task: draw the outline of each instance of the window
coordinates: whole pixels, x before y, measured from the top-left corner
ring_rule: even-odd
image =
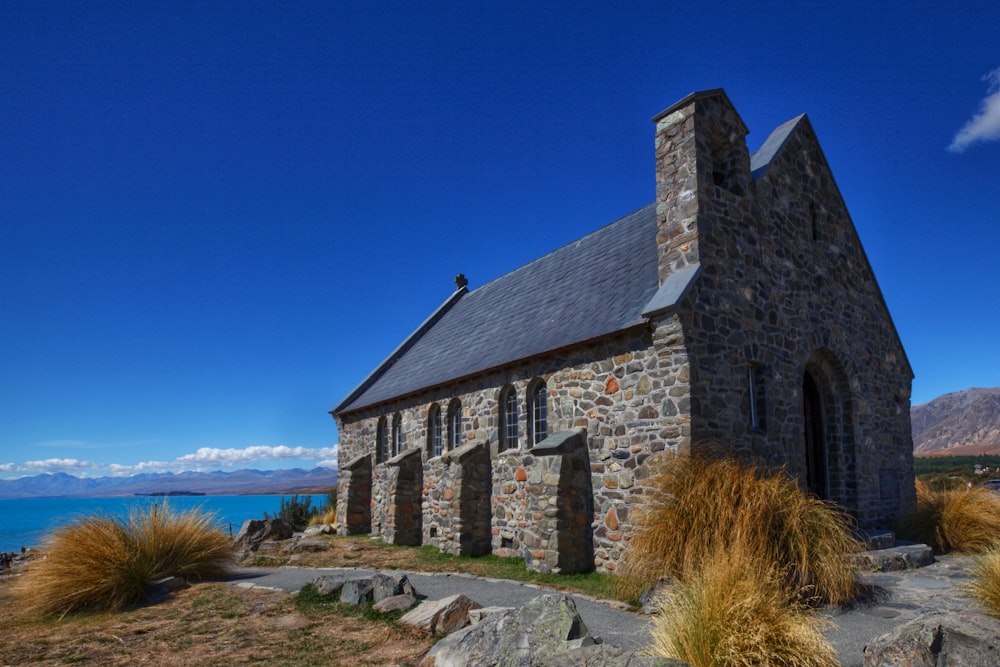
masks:
[[[428,425],[427,429],[428,433],[428,451],[430,457],[436,457],[441,456],[443,449],[443,421],[440,407],[435,403],[430,409],[428,419]]]
[[[750,413],[750,429],[755,432],[762,433],[766,430],[765,415],[766,405],[765,388],[761,366],[752,362],[748,367],[747,375]]]
[[[531,446],[535,446],[547,437],[547,387],[541,379],[535,381],[529,386],[528,397],[529,439]]]
[[[448,412],[448,449],[453,450],[461,446],[462,438],[462,408],[460,399],[453,399],[449,405]]]
[[[518,447],[518,407],[516,391],[511,385],[502,390],[498,410],[499,417],[498,440],[498,450],[502,451]]]
[[[393,418],[392,429],[392,443],[391,456],[394,457],[400,453],[402,446],[401,421],[401,417],[399,413],[396,413]]]
[[[379,418],[377,425],[376,436],[376,464],[385,461],[387,457],[387,428],[386,419],[384,416]]]

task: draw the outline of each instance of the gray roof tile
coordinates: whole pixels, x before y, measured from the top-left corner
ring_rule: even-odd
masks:
[[[439,317],[428,326],[422,326],[331,412],[339,413],[358,409],[553,350],[627,329],[646,321],[641,312],[657,291],[656,206],[651,204],[462,296],[438,310]]]

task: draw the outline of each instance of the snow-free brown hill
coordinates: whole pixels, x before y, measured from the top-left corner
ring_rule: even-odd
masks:
[[[1000,388],[973,388],[967,390],[946,394],[926,403],[911,408],[912,430],[915,456],[946,456],[991,454],[1000,455]]]

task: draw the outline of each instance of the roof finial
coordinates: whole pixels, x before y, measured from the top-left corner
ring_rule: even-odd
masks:
[[[460,273],[454,277],[454,281],[458,289],[466,288],[468,281],[464,274]]]

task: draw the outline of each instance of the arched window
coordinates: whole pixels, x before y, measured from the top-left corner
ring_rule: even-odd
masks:
[[[527,399],[528,405],[529,441],[531,446],[535,446],[547,437],[547,388],[544,381],[536,378],[529,386]]]
[[[462,408],[461,401],[456,398],[451,401],[448,410],[448,449],[453,450],[461,446],[462,440]]]
[[[400,453],[402,447],[401,418],[400,414],[396,413],[393,417],[392,428],[392,441],[391,456],[394,457]]]
[[[427,446],[429,457],[436,457],[441,456],[443,449],[443,421],[440,407],[435,403],[430,407],[427,428]]]
[[[377,425],[376,436],[376,463],[381,463],[387,459],[387,426],[386,419],[384,416],[379,418]]]
[[[518,447],[518,407],[516,389],[512,386],[507,386],[501,392],[498,408],[499,423],[498,428],[498,450],[502,451]]]

